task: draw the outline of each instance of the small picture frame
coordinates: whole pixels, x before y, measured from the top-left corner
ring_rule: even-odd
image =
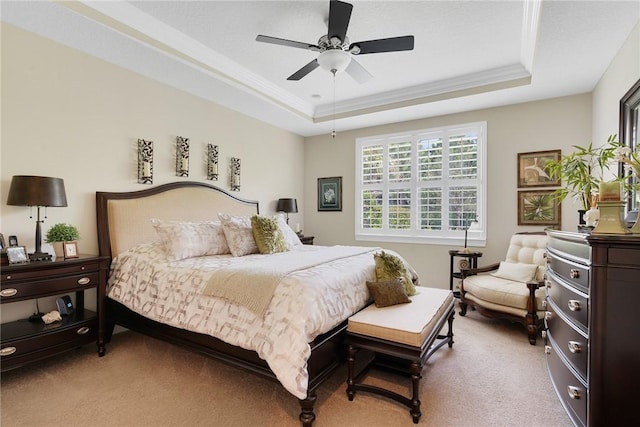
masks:
[[[560,178],[552,179],[549,175],[545,168],[546,163],[551,160],[557,162],[561,156],[561,150],[551,150],[547,151],[540,151],[534,152],[518,153],[518,188],[541,187],[545,187],[560,186]]]
[[[535,191],[522,191],[518,192],[518,225],[542,225],[559,227],[561,223],[561,211],[558,199],[553,190],[539,190]]]
[[[342,177],[327,177],[325,178],[318,178],[318,211],[342,211]]]
[[[0,233],[0,251],[4,252],[6,248],[6,245],[4,237],[2,233]]]
[[[26,263],[30,261],[27,255],[26,248],[23,246],[11,246],[6,248],[7,257],[10,264],[15,264]]]
[[[71,241],[67,242],[63,242],[63,254],[65,259],[76,258],[80,257],[79,256],[77,242],[75,241]]]

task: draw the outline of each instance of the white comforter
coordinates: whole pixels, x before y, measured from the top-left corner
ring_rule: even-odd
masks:
[[[213,271],[221,266],[242,263],[249,268],[252,261],[271,256],[258,254],[235,258],[229,255],[207,256],[168,262],[158,242],[138,246],[121,254],[113,260],[109,283],[108,296],[136,312],[154,320],[176,327],[211,335],[231,344],[255,351],[266,361],[284,387],[297,398],[306,399],[308,385],[307,362],[311,352],[309,344],[317,336],[330,330],[365,305],[369,295],[365,282],[375,280],[374,248],[363,254],[340,259],[289,274],[279,283],[264,318],[245,307],[220,298],[204,295],[203,291]],[[331,251],[331,247],[315,246],[297,246],[295,251]]]

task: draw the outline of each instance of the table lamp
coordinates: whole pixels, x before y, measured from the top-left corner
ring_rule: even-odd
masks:
[[[12,177],[7,201],[7,205],[37,207],[37,216],[35,238],[35,252],[29,255],[30,261],[36,261],[51,260],[52,255],[41,251],[41,223],[45,222],[40,218],[40,207],[66,207],[67,203],[64,183],[63,179],[50,177],[17,175]]]
[[[286,219],[287,225],[289,222],[289,213],[297,213],[298,211],[297,204],[297,200],[292,198],[279,198],[277,205],[277,211],[286,213]]]

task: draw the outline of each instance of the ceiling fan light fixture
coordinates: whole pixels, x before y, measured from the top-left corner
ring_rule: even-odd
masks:
[[[317,59],[320,66],[324,69],[330,72],[340,72],[345,70],[351,61],[351,55],[347,52],[340,49],[334,49],[322,52]]]

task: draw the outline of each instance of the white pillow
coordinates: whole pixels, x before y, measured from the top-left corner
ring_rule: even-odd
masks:
[[[220,213],[218,215],[221,222],[225,237],[231,253],[234,257],[238,257],[259,252],[253,234],[250,216],[238,216]]]
[[[297,234],[293,230],[286,222],[286,220],[280,215],[276,216],[278,223],[278,225],[284,237],[285,243],[288,249],[291,250],[296,246],[303,245]]]
[[[157,219],[151,219],[152,224],[159,236],[168,259],[174,261],[198,256],[228,254],[230,252],[222,226],[219,221],[188,222],[176,221],[168,221]]]
[[[492,276],[504,279],[525,283],[534,280],[538,267],[536,264],[513,263],[501,261],[497,272],[491,274]]]

